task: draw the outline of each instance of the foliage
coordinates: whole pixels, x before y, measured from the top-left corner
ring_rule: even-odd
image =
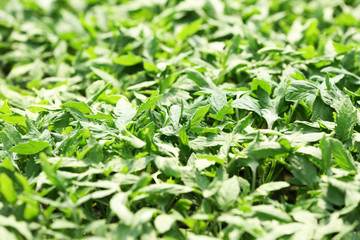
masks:
[[[0,239],[301,239],[360,239],[360,115],[359,111],[360,101],[360,1],[303,0],[299,1],[273,0],[186,0],[108,0],[2,0],[0,6]]]

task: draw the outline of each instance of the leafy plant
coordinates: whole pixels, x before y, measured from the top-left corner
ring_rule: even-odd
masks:
[[[310,239],[360,239],[360,197],[360,112],[360,40],[359,1],[298,1],[204,0],[192,1],[164,0],[160,1],[36,0],[2,0],[0,6],[0,239]]]

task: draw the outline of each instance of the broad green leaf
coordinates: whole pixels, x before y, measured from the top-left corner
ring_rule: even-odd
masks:
[[[182,41],[196,33],[199,29],[203,22],[203,19],[201,18],[197,19],[199,20],[193,21],[193,22],[189,24],[185,24],[181,31],[177,34],[177,38],[178,38]]]
[[[309,81],[305,81],[293,80],[290,83],[290,85],[286,91],[285,95],[285,99],[288,101],[292,101],[296,102],[301,100],[314,101],[318,91],[316,84]]]
[[[348,46],[335,42],[332,43],[334,48],[335,48],[335,51],[339,54],[345,53],[351,50],[352,48]]]
[[[115,122],[116,126],[121,130],[128,122],[132,120],[135,116],[137,112],[136,108],[129,102],[127,100],[125,97],[121,97],[123,98],[120,98],[116,105],[116,106],[114,109],[114,115],[118,117]]]
[[[110,207],[112,211],[116,214],[119,219],[123,221],[126,225],[130,225],[132,223],[134,216],[132,212],[126,207],[127,201],[128,201],[127,196],[125,193],[119,193],[115,195],[114,195],[110,201]]]
[[[193,69],[188,69],[187,68],[186,73],[189,79],[191,79],[198,87],[203,88],[215,88],[215,84],[198,71]]]
[[[309,21],[310,23],[306,31],[305,36],[306,43],[309,45],[314,45],[318,40],[320,32],[318,28],[318,21],[317,19],[313,19]]]
[[[90,67],[93,73],[94,73],[103,80],[108,83],[112,84],[114,87],[119,88],[120,85],[118,81],[112,76],[108,73],[100,69],[94,67]]]
[[[321,72],[338,74],[342,74],[347,75],[352,77],[352,78],[357,80],[357,84],[360,80],[360,77],[355,74],[351,72],[346,70],[346,69],[334,67],[327,67],[323,69],[322,68]]]
[[[4,227],[0,226],[0,238],[3,239],[12,240],[16,240],[17,238],[15,234],[9,231]]]
[[[290,184],[286,182],[280,181],[272,181],[274,182],[266,183],[260,186],[256,189],[255,194],[263,195],[265,196],[269,194],[271,192],[279,190],[290,186]]]
[[[95,115],[85,115],[83,116],[89,119],[105,120],[114,120],[114,118],[109,114],[98,113]]]
[[[330,139],[332,152],[333,159],[336,164],[340,167],[344,169],[349,171],[352,170],[356,170],[355,166],[354,165],[354,161],[352,156],[349,152],[339,140],[335,139]]]
[[[179,138],[181,142],[181,144],[183,144],[185,146],[189,147],[189,139],[186,132],[186,127],[184,126],[180,129],[179,134]]]
[[[127,131],[127,135],[130,135],[128,136],[124,135],[120,135],[119,138],[125,141],[131,145],[132,147],[137,148],[143,148],[146,144],[146,143],[132,134],[128,132]]]
[[[0,173],[0,192],[7,202],[11,203],[15,203],[15,202],[17,199],[17,192],[16,192],[14,184],[11,178],[9,177],[4,173]]]
[[[257,142],[252,142],[245,150],[244,154],[246,154],[249,158],[260,159],[278,155],[279,154],[287,153],[289,150],[281,145],[280,143],[276,142],[261,142],[255,141]]]
[[[159,170],[161,170],[161,172],[168,176],[173,176],[177,178],[180,177],[178,168],[179,162],[176,158],[170,158],[156,157],[155,162],[156,165]]]
[[[201,159],[205,159],[209,161],[213,161],[222,165],[224,164],[224,160],[216,156],[210,155],[201,154],[197,154],[197,157]]]
[[[66,184],[65,179],[61,176],[58,175],[57,170],[58,167],[60,163],[61,165],[61,161],[60,161],[55,165],[50,164],[44,153],[40,153],[40,161],[42,169],[44,172],[46,176],[53,185],[60,189],[64,189]]]
[[[227,103],[227,99],[226,94],[222,91],[220,89],[216,88],[212,94],[209,100],[209,103],[214,111],[217,112],[223,109]]]
[[[10,110],[10,106],[8,104],[8,100],[6,100],[2,105],[0,108],[0,113],[5,114],[10,114],[13,112]]]
[[[24,221],[17,221],[14,215],[11,215],[7,217],[0,215],[0,226],[7,226],[13,228],[21,234],[24,238],[28,240],[33,239],[33,235],[31,232],[29,225]]]
[[[91,113],[92,113],[92,112],[88,105],[83,102],[70,102],[63,104],[59,107],[66,108],[72,108],[77,110],[84,114]]]
[[[239,183],[236,177],[234,175],[233,177],[223,182],[220,189],[217,194],[217,203],[222,209],[226,209],[227,208],[236,201],[240,193],[240,188]]]
[[[14,172],[15,169],[10,159],[7,158],[3,160],[1,164],[1,168],[2,167],[11,171],[12,172]]]
[[[356,110],[353,106],[349,98],[344,98],[346,99],[343,99],[338,107],[336,119],[336,124],[335,131],[338,137],[343,141],[345,141],[352,137],[351,136],[353,131],[353,129],[358,120],[357,119],[357,115]]]
[[[130,53],[126,54],[128,55],[123,55],[117,58],[113,59],[113,62],[124,66],[133,66],[142,62],[142,58],[140,56],[136,56]]]
[[[144,207],[135,213],[134,218],[132,225],[132,227],[136,227],[142,224],[147,223],[150,221],[155,213],[159,211],[157,209]]]
[[[331,166],[331,161],[332,151],[331,142],[329,138],[328,138],[324,135],[320,142],[320,147],[322,154],[322,163],[323,171],[326,173],[329,169]]]
[[[313,104],[312,108],[312,112],[311,121],[322,120],[323,120],[327,121],[332,120],[333,114],[333,109],[322,101],[322,99],[318,96],[317,96]]]
[[[25,204],[24,214],[24,218],[27,220],[32,220],[37,217],[40,213],[40,210],[39,205],[36,200],[32,199],[28,199],[26,205]]]
[[[271,87],[269,82],[264,80],[258,79],[255,78],[251,83],[251,89],[253,92],[257,90],[258,88],[259,87],[260,87],[268,93],[268,95],[271,95]]]
[[[252,111],[256,113],[261,116],[260,107],[258,100],[248,95],[245,95],[240,98],[235,100],[234,100],[232,104],[231,105],[232,107],[237,108],[244,110]]]
[[[291,154],[289,158],[290,163],[291,167],[291,171],[294,176],[296,180],[303,184],[308,186],[311,188],[313,188],[317,181],[317,172],[315,166],[304,156],[299,155],[295,155]]]
[[[161,183],[159,184],[153,184],[140,189],[141,192],[148,193],[159,193],[166,194],[164,193],[171,194],[175,194],[173,195],[179,194],[188,193],[193,191],[193,188],[177,184],[173,184]]]
[[[18,125],[26,126],[25,119],[25,117],[19,114],[15,113],[10,113],[12,114],[0,114],[0,120],[1,118],[4,122],[14,125],[20,124]]]
[[[3,143],[4,145],[4,149],[7,150],[11,149],[13,146],[17,145],[22,141],[20,133],[16,130],[16,128],[9,124],[5,123],[4,126],[4,130],[0,132],[0,139]]]
[[[250,112],[247,116],[239,121],[238,122],[235,126],[233,130],[233,134],[242,134],[244,129],[250,124],[252,115]]]
[[[51,228],[54,229],[75,229],[79,228],[79,225],[76,224],[67,220],[63,219],[55,219],[53,223],[51,224]]]
[[[260,219],[265,220],[277,220],[281,222],[291,222],[292,220],[292,218],[285,212],[271,205],[259,205],[257,206],[253,206],[252,209],[253,210],[255,215],[260,217]]]
[[[136,114],[136,116],[140,114],[143,111],[153,107],[157,102],[158,101],[162,98],[163,95],[158,95],[160,96],[155,96],[148,99],[146,102],[139,106],[138,110]]]
[[[215,115],[210,113],[209,116],[214,119],[219,121],[223,121],[226,115],[231,114],[235,113],[234,112],[233,107],[232,109],[231,105],[233,101],[232,98],[223,108],[218,111],[217,112]]]
[[[154,224],[156,228],[159,233],[164,233],[170,230],[175,221],[175,220],[172,216],[164,214],[161,214],[156,217],[154,221]]]
[[[103,81],[102,80],[98,80],[91,84],[86,90],[86,96],[88,100],[86,103],[89,107],[93,102],[95,102],[100,95],[108,88],[109,84],[109,83],[107,84]]]
[[[175,127],[178,127],[180,119],[182,114],[182,110],[180,106],[179,105],[175,105],[170,107],[169,116],[171,124]]]
[[[278,118],[279,120],[278,112],[278,108],[277,104],[280,104],[273,99],[271,99],[267,91],[263,90],[259,85],[256,92],[257,93],[261,110],[260,109],[261,114],[265,119],[268,125],[268,128],[272,129],[272,127],[274,123]]]
[[[40,139],[41,140],[35,141],[30,140],[29,142],[21,143],[20,143],[8,150],[11,152],[17,152],[15,153],[30,155],[38,153],[42,151],[48,147],[49,145],[49,143],[44,141]]]
[[[206,105],[208,106],[201,107],[200,106],[190,120],[190,129],[192,129],[199,125],[201,122],[205,117],[210,108],[210,105]]]

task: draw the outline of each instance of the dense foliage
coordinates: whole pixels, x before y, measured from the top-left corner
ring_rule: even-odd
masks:
[[[360,0],[354,0],[258,0],[132,0],[1,0],[0,8],[0,239],[267,239],[360,239],[360,27]]]

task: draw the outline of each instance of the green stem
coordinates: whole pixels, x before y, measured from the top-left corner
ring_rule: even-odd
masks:
[[[252,174],[252,182],[251,186],[252,192],[255,190],[256,184],[256,174],[257,176],[256,171],[256,167],[255,169],[251,168]]]

